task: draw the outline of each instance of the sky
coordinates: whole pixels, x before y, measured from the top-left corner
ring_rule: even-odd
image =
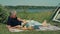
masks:
[[[57,6],[60,2],[60,0],[0,0],[0,4],[5,5],[10,5],[14,6],[19,5],[24,5],[35,6]]]

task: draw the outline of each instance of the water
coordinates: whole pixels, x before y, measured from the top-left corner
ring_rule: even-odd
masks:
[[[42,12],[47,11],[53,11],[55,9],[28,9],[25,11],[30,12],[41,12],[44,11]],[[17,9],[15,10],[19,12],[24,11],[23,9]]]
[[[40,12],[49,11],[53,11],[55,9],[51,9],[47,8],[49,9],[27,9],[24,11],[29,12]],[[17,12],[21,12],[25,10],[22,9],[16,9]]]

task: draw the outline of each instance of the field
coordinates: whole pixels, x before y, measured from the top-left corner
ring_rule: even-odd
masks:
[[[17,17],[19,17],[23,19],[30,20],[28,19],[33,20],[35,20],[40,22],[41,23],[45,20],[47,20],[47,22],[52,24],[53,25],[58,24],[56,25],[60,26],[60,23],[53,22],[49,19],[52,17],[53,13],[54,12],[37,12],[33,13],[27,12],[23,13],[25,12],[18,12],[17,15]],[[6,24],[4,24],[0,23],[0,34],[59,34],[60,32],[60,31],[30,31],[18,32],[14,32],[16,33],[12,32],[9,32],[7,28],[6,29]]]

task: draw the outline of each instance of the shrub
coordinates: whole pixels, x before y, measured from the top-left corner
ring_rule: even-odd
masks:
[[[6,23],[7,18],[8,14],[8,10],[2,6],[0,6],[0,23]]]

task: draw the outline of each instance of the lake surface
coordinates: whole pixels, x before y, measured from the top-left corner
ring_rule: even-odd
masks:
[[[52,11],[56,9],[27,9],[24,11],[29,12],[41,12],[48,11]],[[17,12],[21,12],[25,10],[23,9],[16,9]]]

